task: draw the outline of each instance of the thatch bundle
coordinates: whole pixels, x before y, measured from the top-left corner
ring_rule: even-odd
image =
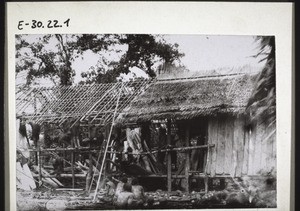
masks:
[[[173,118],[174,119],[191,119],[199,116],[216,115],[222,113],[239,114],[244,112],[251,93],[254,87],[254,83],[256,75],[242,74],[234,74],[232,75],[190,78],[171,80],[159,80],[150,85],[150,87],[142,94],[138,96],[131,102],[130,106],[125,109],[123,113],[119,118],[122,122],[142,122],[157,119]]]

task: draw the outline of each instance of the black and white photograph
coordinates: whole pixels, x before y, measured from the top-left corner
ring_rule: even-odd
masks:
[[[16,192],[17,210],[65,210],[164,209],[243,208],[277,208],[276,121],[276,60],[276,41],[275,36],[197,35],[135,34],[24,34],[15,36],[15,56],[16,140]]]
[[[192,210],[199,209],[222,210],[272,210],[285,211],[292,210],[293,184],[292,90],[293,85],[292,4],[277,3],[197,2],[106,2],[7,2],[7,17],[5,87],[5,126],[4,130],[5,204],[6,210],[31,211],[70,210]]]

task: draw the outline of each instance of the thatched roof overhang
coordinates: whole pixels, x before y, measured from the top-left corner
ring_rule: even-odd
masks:
[[[162,119],[171,119],[178,120],[191,119],[203,116],[215,116],[221,114],[236,115],[240,115],[244,114],[247,103],[254,87],[256,75],[240,74],[231,74],[233,75],[191,78],[166,80],[159,80],[151,84],[147,90],[142,94],[136,97],[118,118],[118,122],[122,123],[145,122]]]

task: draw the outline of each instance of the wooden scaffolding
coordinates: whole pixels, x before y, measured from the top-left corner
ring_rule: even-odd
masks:
[[[72,118],[72,127],[77,123],[81,123],[82,127],[90,128],[92,126],[97,126],[110,127],[110,135],[114,120],[119,113],[132,101],[134,97],[146,90],[152,80],[140,79],[127,82],[122,82],[103,84],[81,85],[72,86],[40,87],[17,90],[16,95],[16,113],[23,116],[29,121],[39,124],[48,123],[53,124],[59,127],[70,118]],[[38,176],[41,183],[42,176],[51,178],[56,176],[48,175],[44,175],[42,167],[41,158],[42,154],[60,152],[71,154],[71,163],[72,174],[62,174],[61,177],[72,177],[72,186],[74,189],[75,183],[75,177],[87,177],[87,181],[86,190],[91,189],[89,185],[93,169],[91,161],[88,175],[76,174],[74,170],[75,166],[75,162],[74,157],[75,153],[89,153],[94,152],[99,154],[98,161],[100,157],[108,151],[107,146],[105,151],[98,149],[93,149],[89,147],[75,148],[72,144],[71,148],[41,149],[39,145],[36,149],[29,150],[37,152],[38,158]],[[92,176],[101,176],[101,172],[97,175]],[[91,132],[87,128],[87,133]],[[107,144],[111,141],[107,139]],[[86,137],[90,137],[89,133]]]

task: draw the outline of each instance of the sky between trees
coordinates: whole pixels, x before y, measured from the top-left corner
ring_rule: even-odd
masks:
[[[194,72],[196,71],[203,72],[210,70],[220,69],[222,75],[222,69],[231,68],[238,68],[249,65],[260,70],[265,64],[265,62],[259,62],[262,56],[254,57],[259,51],[259,43],[255,41],[255,36],[231,36],[217,35],[213,36],[203,35],[161,35],[156,39],[163,39],[166,43],[177,47],[178,51],[183,54],[179,59],[174,61],[172,65],[179,66],[184,66],[187,71]],[[120,45],[118,44],[113,46],[107,51],[100,51],[96,52],[88,49],[83,52],[82,55],[72,59],[71,66],[74,70],[74,76],[73,85],[85,80],[82,76],[82,73],[96,71],[99,64],[103,66],[103,58],[105,58],[105,62],[112,61],[118,62],[124,53],[124,52],[128,50],[128,45]],[[119,77],[123,80],[127,80],[133,77],[149,77],[145,69],[134,66],[129,68],[129,73],[121,73]],[[16,76],[16,83],[21,84],[25,83],[26,71],[21,71]],[[26,35],[25,39],[29,44],[38,41],[36,40],[44,35]],[[35,81],[38,86],[41,82],[44,86],[50,86],[54,84],[51,80],[42,78],[43,79],[35,79]],[[54,40],[49,40],[45,49],[50,51],[57,48]],[[158,58],[153,58],[153,69],[157,69],[164,61]]]

